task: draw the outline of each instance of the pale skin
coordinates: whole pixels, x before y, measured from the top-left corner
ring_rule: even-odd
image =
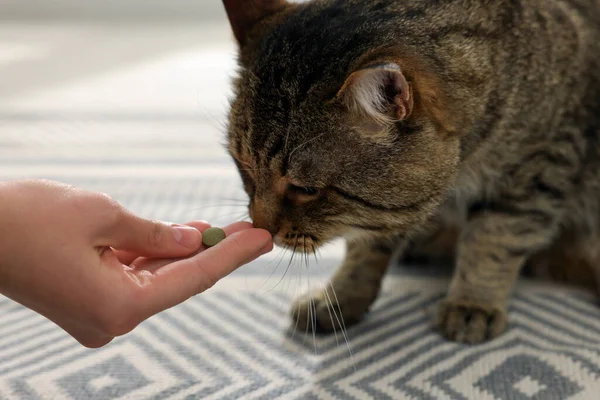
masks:
[[[116,337],[127,334],[147,318],[183,302],[209,288],[239,267],[272,250],[272,237],[266,230],[254,229],[250,223],[238,223],[225,227],[227,239],[207,250],[202,244],[202,232],[211,226],[207,223],[199,221],[178,225],[143,219],[131,213],[106,195],[83,190],[51,181],[34,180],[28,181],[0,182],[0,293],[44,316],[55,323],[86,347],[97,348],[108,344]]]

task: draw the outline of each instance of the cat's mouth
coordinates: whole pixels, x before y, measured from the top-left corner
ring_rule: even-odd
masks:
[[[278,246],[291,250],[295,252],[308,253],[310,254],[315,253],[320,244],[319,238],[309,234],[293,233],[282,233],[280,232],[275,235],[273,239],[275,244]]]

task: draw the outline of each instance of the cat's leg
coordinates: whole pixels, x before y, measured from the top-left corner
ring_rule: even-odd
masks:
[[[318,332],[330,332],[336,330],[345,325],[346,327],[359,322],[378,296],[383,278],[389,265],[394,250],[400,245],[397,240],[382,240],[369,242],[361,241],[349,242],[347,254],[344,262],[324,288],[297,299],[292,308],[292,318],[297,330],[312,330],[313,326]]]
[[[553,241],[558,228],[556,210],[551,208],[544,209],[535,205],[549,203],[530,194],[529,201],[512,203],[508,201],[482,204],[472,208],[467,222],[460,236],[457,252],[456,266],[446,299],[440,303],[436,317],[435,323],[445,336],[452,340],[470,343],[478,343],[496,337],[504,331],[507,319],[506,311],[507,303],[522,266],[529,257],[540,249],[546,247]]]

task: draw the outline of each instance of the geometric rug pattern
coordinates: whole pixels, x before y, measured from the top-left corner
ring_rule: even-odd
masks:
[[[291,297],[283,292],[247,293],[221,286],[147,321],[131,334],[99,350],[85,350],[57,328],[37,315],[5,299],[0,300],[0,398],[5,399],[436,399],[597,399],[600,392],[600,309],[586,296],[577,292],[556,293],[552,288],[539,288],[532,293],[518,290],[512,305],[508,331],[493,342],[479,346],[459,345],[446,341],[430,328],[431,309],[441,296],[441,283],[430,289],[432,281],[421,278],[404,278],[392,275],[387,279],[383,294],[363,323],[347,330],[347,341],[341,334],[324,336],[293,332],[288,314]],[[424,289],[414,289],[419,283]]]

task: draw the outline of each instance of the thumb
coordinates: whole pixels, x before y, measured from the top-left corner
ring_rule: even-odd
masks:
[[[184,257],[190,255],[200,249],[202,242],[202,236],[199,230],[191,227],[144,219],[133,214],[126,210],[122,210],[120,216],[109,230],[106,245],[115,249],[137,254],[144,257],[157,258],[165,258]]]

